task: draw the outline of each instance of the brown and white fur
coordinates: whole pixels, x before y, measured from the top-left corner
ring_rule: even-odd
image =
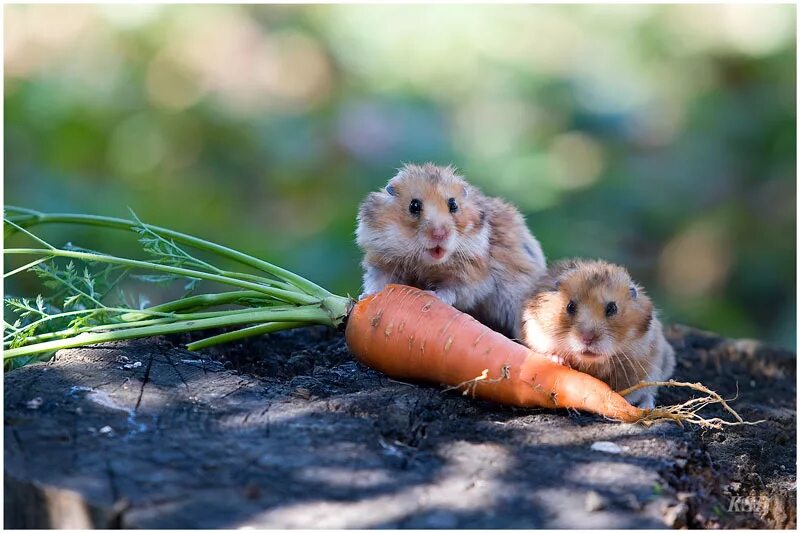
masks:
[[[364,296],[378,292],[389,283],[401,283],[434,292],[441,300],[471,315],[488,326],[513,338],[518,338],[517,316],[524,297],[530,293],[539,277],[546,272],[545,259],[540,244],[529,232],[522,216],[515,207],[499,199],[485,196],[480,190],[469,184],[450,167],[440,167],[429,163],[422,165],[405,164],[382,191],[370,193],[360,206],[356,233],[358,246],[363,250]]]
[[[633,282],[628,272],[622,267],[599,260],[568,260],[554,263],[540,280],[535,291],[524,303],[519,319],[523,343],[534,351],[546,354],[555,360],[601,379],[618,392],[641,381],[664,381],[672,375],[675,363],[674,350],[665,339],[661,324],[651,301],[641,288]],[[633,404],[645,408],[654,407],[657,390],[651,387],[633,392],[626,398]]]

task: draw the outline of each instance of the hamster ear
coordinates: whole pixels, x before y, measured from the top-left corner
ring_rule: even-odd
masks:
[[[469,189],[468,186],[464,185],[463,188],[463,196],[464,198],[468,197],[469,193]]]
[[[631,298],[634,299],[636,299],[638,295],[638,291],[636,287],[634,286],[630,286],[629,290]]]
[[[560,289],[561,280],[556,280],[554,284],[554,290],[557,291]]]
[[[397,195],[394,186],[390,185],[388,185],[385,187],[385,191],[391,196],[395,196]]]

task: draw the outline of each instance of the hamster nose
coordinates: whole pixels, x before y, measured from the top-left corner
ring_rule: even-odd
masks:
[[[432,229],[430,233],[431,238],[436,241],[443,241],[449,236],[449,232],[447,228],[443,227],[438,227]]]
[[[588,346],[592,344],[596,340],[598,336],[596,331],[593,330],[589,331],[585,331],[581,332],[581,338],[584,344]]]

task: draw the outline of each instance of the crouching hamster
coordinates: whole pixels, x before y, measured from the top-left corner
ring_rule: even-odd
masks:
[[[358,209],[357,245],[363,250],[364,296],[378,292],[389,283],[401,283],[434,292],[441,300],[473,316],[486,325],[512,338],[518,338],[517,316],[524,297],[530,293],[536,282],[546,271],[545,260],[540,244],[531,234],[517,209],[503,200],[486,196],[477,188],[469,184],[450,167],[440,167],[432,164],[403,166],[382,191],[370,193]]]
[[[633,282],[628,272],[622,267],[601,261],[568,260],[552,264],[546,275],[541,278],[533,294],[524,302],[520,315],[520,326],[523,343],[535,351],[547,354],[556,361],[580,370],[606,382],[615,390],[620,391],[641,381],[662,381],[671,377],[675,364],[674,351],[665,338],[653,304],[641,288]],[[626,397],[633,404],[647,409],[655,405],[656,389],[652,387],[635,391]]]

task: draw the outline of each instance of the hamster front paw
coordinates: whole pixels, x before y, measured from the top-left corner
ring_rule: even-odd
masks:
[[[555,354],[545,354],[545,357],[551,361],[557,364],[565,366],[569,366],[566,361],[566,360],[563,356]]]
[[[655,406],[655,392],[647,391],[640,395],[633,398],[630,397],[626,398],[633,405],[642,409],[653,409]]]
[[[454,305],[456,300],[456,296],[454,292],[446,289],[438,289],[436,290],[426,290],[425,292],[433,295],[445,303],[452,306]]]

